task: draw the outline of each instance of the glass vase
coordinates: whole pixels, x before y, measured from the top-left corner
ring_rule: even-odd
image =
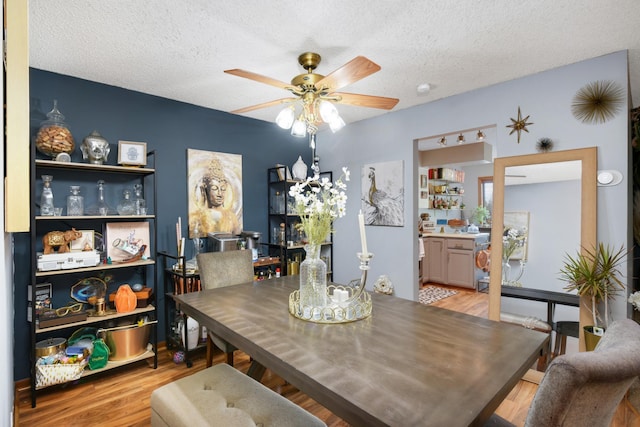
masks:
[[[522,287],[523,285],[520,281],[525,271],[526,262],[521,259],[515,269],[513,267],[510,262],[510,259],[503,259],[502,266],[502,285],[510,286],[515,287]]]
[[[322,309],[327,305],[327,268],[326,264],[320,257],[320,245],[311,244],[307,244],[304,248],[306,252],[306,257],[300,265],[300,303],[301,315],[307,318],[316,319],[320,318]]]
[[[509,279],[511,275],[511,266],[508,258],[502,260],[502,279],[501,284],[504,286],[508,286],[510,285],[510,281]]]

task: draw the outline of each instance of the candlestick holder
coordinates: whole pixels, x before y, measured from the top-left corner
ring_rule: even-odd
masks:
[[[365,290],[370,261],[373,257],[373,253],[357,253],[360,262],[359,267],[361,271],[361,278],[350,281],[348,285],[327,284],[327,304],[321,307],[317,306],[301,305],[299,289],[294,291],[289,295],[289,311],[293,316],[302,320],[318,323],[346,323],[364,319],[370,316],[372,311],[371,296]]]

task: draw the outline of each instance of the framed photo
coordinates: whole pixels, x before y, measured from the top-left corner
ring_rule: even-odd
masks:
[[[95,249],[94,230],[77,230],[82,233],[82,237],[78,239],[74,240],[70,242],[70,250],[73,252],[90,251]]]
[[[145,166],[147,161],[147,146],[146,142],[137,142],[120,140],[118,143],[118,164],[126,166]]]
[[[124,261],[138,254],[144,248],[143,257],[149,258],[150,254],[150,241],[149,222],[128,222],[106,223],[104,235],[107,257],[116,262]]]
[[[279,168],[277,172],[278,172],[278,176],[281,181],[284,180],[293,180],[292,176],[291,171],[289,167],[278,163],[277,165],[276,163],[276,167]],[[284,170],[285,174],[282,174]]]
[[[423,199],[428,199],[428,195],[430,194],[426,191],[420,191],[420,198]]]
[[[426,175],[420,175],[420,187],[423,188],[427,188],[428,186],[428,176]]]

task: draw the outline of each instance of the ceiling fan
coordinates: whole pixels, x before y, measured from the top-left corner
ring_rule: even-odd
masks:
[[[307,132],[313,136],[322,122],[328,123],[334,132],[344,126],[344,122],[340,117],[333,103],[390,110],[398,103],[399,99],[384,97],[340,92],[336,91],[362,79],[380,70],[380,66],[363,56],[359,56],[355,58],[326,76],[321,75],[314,72],[321,60],[320,54],[311,52],[305,52],[298,57],[299,64],[307,71],[295,77],[288,83],[248,71],[237,69],[226,70],[223,72],[287,90],[295,96],[283,98],[235,110],[231,113],[243,113],[280,104],[291,104],[279,113],[276,122],[280,126],[287,129],[291,128],[294,136],[305,137]],[[297,116],[296,105],[301,105],[301,111]]]

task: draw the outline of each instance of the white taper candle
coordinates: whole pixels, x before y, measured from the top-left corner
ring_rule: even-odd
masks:
[[[367,255],[368,253],[366,239],[364,220],[364,217],[362,211],[360,211],[358,216],[360,231],[361,243],[362,249],[362,253],[363,255]]]

